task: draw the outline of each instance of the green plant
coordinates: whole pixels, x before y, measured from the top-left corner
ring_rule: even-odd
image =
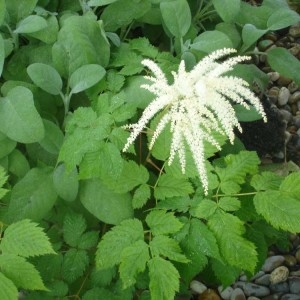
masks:
[[[153,92],[140,87],[150,84],[142,60],[154,60],[172,85],[172,76],[183,59],[188,73],[205,56],[218,49],[233,48],[241,55],[265,55],[271,67],[299,84],[299,61],[284,48],[275,48],[260,54],[255,48],[257,41],[267,32],[285,28],[299,21],[299,15],[290,9],[285,1],[264,0],[260,7],[254,7],[240,0],[217,1],[157,0],[52,0],[0,0],[0,70],[2,74],[0,108],[0,162],[9,177],[7,182],[3,172],[0,182],[9,192],[1,194],[0,219],[6,228],[0,244],[0,273],[7,285],[7,300],[16,299],[17,289],[21,289],[26,299],[173,299],[176,293],[187,293],[190,280],[198,273],[210,283],[229,285],[243,271],[250,275],[256,272],[263,262],[269,245],[276,243],[285,245],[287,232],[299,232],[299,172],[283,177],[270,172],[261,172],[256,152],[246,152],[240,143],[228,144],[220,153],[216,146],[225,146],[227,137],[215,128],[209,128],[215,143],[204,141],[205,169],[207,173],[207,186],[204,190],[193,157],[193,151],[185,151],[185,174],[182,174],[182,165],[177,155],[169,166],[171,135],[168,125],[161,131],[150,151],[148,145],[162,115],[156,115],[129,146],[126,153],[122,151],[130,135],[129,124],[136,124],[145,109],[154,99]],[[248,82],[250,88],[256,84],[263,92],[268,80],[267,76],[253,64],[238,64],[225,75],[239,77]],[[241,105],[233,105],[238,122],[261,119],[262,111],[250,106],[248,111]],[[15,272],[7,273],[9,264],[19,262],[35,279],[36,285],[30,285],[15,278]],[[29,254],[20,249],[13,253],[12,246],[25,242],[30,234],[36,234],[40,247]],[[51,242],[51,247],[41,229],[45,231]],[[16,239],[18,229],[22,232]]]

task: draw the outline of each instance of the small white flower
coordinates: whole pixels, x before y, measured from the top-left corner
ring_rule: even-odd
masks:
[[[185,170],[185,144],[190,148],[206,195],[208,191],[208,185],[207,172],[205,167],[204,144],[205,140],[220,149],[220,145],[211,135],[211,131],[216,131],[228,137],[233,144],[235,127],[242,131],[231,102],[240,104],[249,109],[252,104],[266,121],[266,116],[259,99],[250,90],[246,81],[237,77],[222,75],[226,72],[232,70],[233,66],[251,58],[247,56],[238,56],[230,58],[220,63],[216,60],[237,51],[225,48],[214,52],[202,59],[190,72],[186,72],[184,60],[180,64],[177,73],[172,72],[174,79],[173,83],[169,84],[163,72],[156,63],[148,59],[143,60],[142,64],[151,70],[154,76],[145,76],[151,83],[140,86],[148,90],[157,97],[147,106],[138,122],[126,127],[132,130],[123,151],[127,150],[147,124],[157,113],[163,110],[164,114],[158,123],[149,145],[150,150],[159,136],[169,122],[172,139],[168,164],[171,164],[176,154],[178,154],[183,174]]]

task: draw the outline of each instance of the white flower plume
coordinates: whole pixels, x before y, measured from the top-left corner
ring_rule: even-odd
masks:
[[[225,56],[233,53],[237,50],[225,48],[214,52],[202,59],[190,72],[186,72],[184,60],[180,64],[177,73],[172,72],[174,79],[173,83],[169,84],[163,72],[156,63],[148,59],[143,60],[142,64],[151,70],[154,76],[145,76],[151,83],[140,86],[148,90],[157,97],[147,106],[138,122],[127,126],[131,129],[131,133],[122,151],[126,151],[146,125],[162,109],[164,113],[155,130],[149,145],[150,150],[161,132],[165,129],[166,125],[170,122],[170,130],[172,134],[172,138],[168,162],[169,166],[177,153],[180,161],[183,174],[185,170],[185,145],[189,145],[206,195],[208,191],[208,180],[205,166],[204,145],[205,140],[220,149],[220,145],[211,135],[211,131],[216,131],[228,137],[232,144],[234,139],[234,127],[242,131],[231,102],[238,103],[249,109],[251,104],[258,111],[266,123],[266,116],[260,101],[249,88],[246,81],[237,77],[222,75],[232,69],[233,66],[251,58],[247,56],[238,56],[229,58],[222,62],[216,61]]]

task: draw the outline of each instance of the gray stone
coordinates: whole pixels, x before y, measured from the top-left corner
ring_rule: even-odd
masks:
[[[278,104],[281,106],[283,106],[287,104],[290,96],[290,92],[287,87],[281,87],[279,91],[278,98]]]
[[[290,292],[293,294],[300,294],[300,278],[298,277],[290,277],[288,280]]]
[[[280,299],[281,300],[300,300],[300,295],[292,294],[287,294],[283,295]]]
[[[205,290],[206,292],[207,288],[204,284],[199,281],[195,280],[192,280],[190,284],[190,288],[192,292],[198,294],[202,294]]]
[[[276,268],[271,272],[270,277],[270,282],[271,284],[275,284],[286,281],[289,275],[289,269],[285,266],[281,266]]]
[[[261,299],[254,296],[251,296],[246,299],[248,300],[259,300]]]
[[[237,281],[233,284],[233,288],[239,288],[243,289],[246,283],[246,282],[241,281]]]
[[[265,276],[265,272],[261,271],[257,272],[250,280],[251,281],[253,281],[263,276],[264,274]]]
[[[246,297],[242,289],[241,288],[237,288],[233,290],[230,297],[230,300],[246,300]]]
[[[299,23],[295,25],[294,25],[289,28],[289,35],[291,35],[293,37],[300,37],[300,25]]]
[[[269,287],[272,293],[289,293],[289,284],[286,282],[281,282],[273,285],[271,284]]]
[[[276,294],[269,295],[265,297],[262,298],[262,300],[277,300],[283,295],[281,294],[276,293]]]
[[[262,265],[262,270],[265,272],[270,272],[272,271],[277,267],[283,264],[285,259],[284,256],[280,255],[273,255],[275,256],[268,257],[265,261],[263,267]]]
[[[295,103],[299,101],[300,101],[300,91],[297,91],[295,92],[291,95],[289,99],[289,103]]]
[[[268,274],[266,274],[256,279],[255,282],[257,284],[267,286],[270,284],[270,276],[272,275]]]
[[[233,288],[230,286],[229,286],[224,289],[223,288],[221,285],[219,288],[218,286],[219,295],[220,293],[221,298],[225,300],[229,300],[233,291]]]
[[[292,121],[292,113],[285,109],[280,109],[279,112],[282,117],[284,121],[289,122],[291,119]],[[298,102],[297,105],[299,104],[300,107],[300,102]]]
[[[296,251],[295,256],[295,257],[298,263],[300,263],[300,248]]]
[[[262,297],[266,296],[270,294],[270,292],[269,288],[255,284],[251,283],[246,283],[243,289],[245,294],[248,296]]]

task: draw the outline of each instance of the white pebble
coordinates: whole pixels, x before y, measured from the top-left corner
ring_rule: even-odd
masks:
[[[192,280],[190,284],[190,288],[192,291],[193,292],[197,294],[201,294],[208,289],[207,288],[203,283],[202,283],[196,280]]]

